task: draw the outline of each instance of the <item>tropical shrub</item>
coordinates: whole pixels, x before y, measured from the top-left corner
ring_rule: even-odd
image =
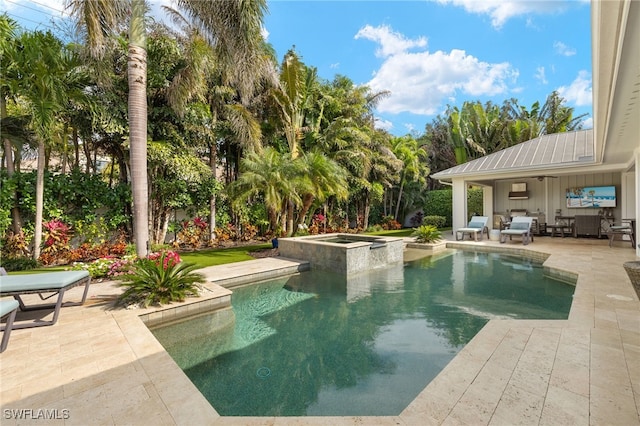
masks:
[[[229,223],[226,226],[217,228],[215,232],[218,240],[221,242],[232,240],[233,241],[237,240],[238,236],[237,228],[233,224]]]
[[[125,183],[121,183],[110,186],[98,175],[87,174],[74,169],[71,173],[58,174],[45,171],[44,212],[45,219],[52,218],[59,218],[64,222],[75,226],[78,221],[92,223],[96,220],[98,211],[102,211],[104,206],[110,206],[104,212],[104,224],[109,232],[113,232],[122,227],[127,226],[129,219],[127,208],[131,201],[130,187]],[[35,193],[36,171],[16,172],[12,178],[16,183],[15,189],[21,194],[17,204],[25,223],[33,223],[35,212]]]
[[[134,264],[138,260],[137,256],[134,252],[133,254],[126,254],[123,258],[117,259],[110,265],[107,275],[109,278],[116,279],[120,276],[132,273]]]
[[[435,227],[439,229],[444,227],[446,223],[446,218],[442,216],[431,215],[423,218],[422,224],[425,225],[430,225]]]
[[[190,248],[197,248],[201,246],[207,236],[208,224],[205,220],[199,217],[197,217],[192,220],[187,220],[182,222],[178,233],[176,237],[175,245]]]
[[[412,236],[416,237],[416,241],[420,243],[433,243],[441,238],[441,233],[435,226],[429,225],[424,225],[414,229],[414,233],[413,231]]]
[[[32,235],[28,237],[25,233],[23,228],[19,233],[8,232],[2,242],[2,250],[3,258],[14,258],[29,257],[29,246]]]
[[[32,258],[26,257],[17,257],[13,258],[3,257],[0,262],[0,266],[4,268],[7,271],[22,271],[27,270],[34,269],[40,266],[38,262]]]
[[[381,225],[384,230],[398,230],[402,228],[402,226],[399,222],[395,220],[393,216],[389,215],[384,217],[383,218]]]
[[[69,243],[71,235],[70,227],[60,220],[58,219],[54,219],[42,224],[44,233],[43,238],[44,242],[42,251],[38,260],[45,265],[50,265],[58,263],[64,264],[68,263],[70,246]]]
[[[370,233],[383,231],[383,229],[381,225],[380,224],[376,224],[368,227],[365,232]]]
[[[94,279],[103,278],[107,277],[111,266],[116,260],[115,258],[101,258],[90,262],[74,262],[70,269],[73,270],[85,270],[89,272],[90,276]]]
[[[250,241],[256,238],[256,237],[258,233],[258,227],[248,223],[244,223],[242,226],[242,233],[241,238],[240,236],[241,241]]]
[[[120,286],[126,288],[120,297],[121,303],[139,303],[146,307],[150,305],[166,304],[175,301],[183,301],[188,295],[198,295],[197,283],[201,282],[205,279],[201,274],[194,272],[198,265],[182,262],[176,252],[163,252],[144,259],[138,259],[132,266],[130,271],[117,277],[121,281]]]
[[[423,224],[424,217],[424,213],[421,211],[417,211],[410,219],[411,225],[414,226],[418,226]]]

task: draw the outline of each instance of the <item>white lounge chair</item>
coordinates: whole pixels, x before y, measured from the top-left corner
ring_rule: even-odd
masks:
[[[510,240],[514,236],[521,236],[523,245],[529,244],[529,242],[533,242],[533,236],[531,230],[532,223],[533,221],[533,217],[517,216],[512,219],[509,228],[500,231],[500,243],[506,243],[506,238],[508,235]]]
[[[473,216],[467,226],[463,228],[456,230],[456,240],[460,240],[464,239],[464,235],[468,234],[473,237],[475,241],[478,241],[478,234],[480,234],[480,240],[482,240],[482,234],[484,233],[489,234],[487,226],[488,217],[482,216]]]

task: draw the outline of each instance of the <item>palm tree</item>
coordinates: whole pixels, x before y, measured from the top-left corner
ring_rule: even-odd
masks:
[[[7,100],[15,95],[15,85],[20,82],[19,73],[21,66],[16,56],[19,53],[16,33],[18,28],[18,24],[4,13],[0,18],[0,67],[3,71],[3,77],[0,81],[0,121],[2,124],[1,132],[7,174],[10,179],[15,171],[13,154],[14,146],[11,135],[15,136],[15,132],[8,131],[8,117],[6,104]],[[11,209],[13,228],[14,233],[19,234],[22,227],[22,223],[17,203],[17,194],[14,190],[13,198],[16,203]],[[24,140],[23,135],[18,135],[18,138]],[[23,126],[17,126],[16,129],[21,129]],[[25,133],[21,130],[18,133]],[[15,152],[20,152],[17,148]]]
[[[229,191],[234,197],[234,202],[238,204],[261,196],[265,204],[271,229],[276,233],[281,228],[279,216],[286,207],[289,200],[299,205],[302,201],[295,188],[300,184],[295,180],[302,175],[297,163],[290,161],[288,154],[281,154],[271,147],[267,147],[259,152],[249,152],[241,161],[241,173],[238,179],[229,186]]]
[[[143,258],[148,254],[149,233],[147,167],[147,110],[146,87],[146,39],[145,16],[147,7],[144,0],[70,0],[71,15],[76,17],[79,30],[85,34],[92,54],[97,57],[102,56],[107,47],[110,36],[114,35],[129,12],[129,43],[127,67],[129,92],[128,97],[129,131],[130,161],[133,204],[133,213],[134,239],[138,256]]]
[[[395,156],[403,162],[403,167],[400,176],[400,183],[394,218],[398,220],[403,192],[404,185],[408,179],[413,181],[426,182],[426,175],[430,172],[426,166],[426,153],[422,147],[420,147],[415,139],[409,136],[394,138],[392,141],[392,148]]]
[[[315,150],[308,153],[302,154],[296,161],[300,163],[301,177],[305,180],[301,182],[302,202],[302,207],[298,215],[293,231],[294,236],[300,224],[302,224],[311,207],[315,201],[323,202],[330,196],[336,196],[337,200],[342,200],[346,199],[348,195],[346,171],[342,167],[319,151]]]
[[[237,142],[244,146],[257,147],[261,138],[260,128],[246,107],[262,83],[275,84],[275,73],[271,57],[261,36],[262,21],[266,8],[266,0],[224,1],[213,3],[197,0],[177,0],[178,10],[165,8],[184,32],[192,46],[199,46],[201,38],[207,41],[211,53],[198,49],[193,57],[205,59],[208,66],[202,67],[191,66],[186,69],[185,77],[178,93],[188,93],[183,99],[193,96],[205,96],[209,103],[213,127],[216,128],[221,120],[226,120]],[[213,140],[208,142],[209,154],[209,164],[215,177],[218,160],[217,141]],[[215,239],[216,196],[214,192],[210,200],[210,239]],[[233,101],[237,95],[241,102]],[[198,87],[205,90],[193,90]]]
[[[31,126],[37,140],[38,147],[36,189],[36,204],[33,259],[39,258],[42,239],[43,206],[44,200],[45,142],[53,140],[58,116],[69,100],[79,89],[76,69],[78,64],[77,59],[69,50],[65,49],[61,42],[50,33],[36,32],[24,32],[19,39],[20,46],[15,57],[20,67],[14,83],[15,93],[26,106],[29,113]]]
[[[548,97],[539,114],[539,120],[542,124],[543,128],[543,134],[550,134],[578,130],[582,128],[582,119],[588,114],[583,114],[573,118],[573,108],[564,105],[565,100],[561,97],[557,91],[553,91]]]

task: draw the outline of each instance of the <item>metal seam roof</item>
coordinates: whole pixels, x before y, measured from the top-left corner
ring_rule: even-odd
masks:
[[[448,178],[460,175],[486,173],[490,174],[521,169],[531,171],[539,168],[541,172],[546,168],[551,167],[557,168],[566,165],[576,165],[593,163],[594,148],[593,143],[593,129],[545,135],[536,138],[454,167],[436,173],[431,177],[438,178]]]

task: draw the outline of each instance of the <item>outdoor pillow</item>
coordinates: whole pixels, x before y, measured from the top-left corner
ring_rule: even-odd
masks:
[[[513,223],[512,221],[510,228],[510,229],[515,230],[528,230],[529,228],[529,224],[524,222],[519,222]]]
[[[480,229],[484,227],[484,223],[482,222],[475,221],[471,221],[468,226],[468,228],[476,228]]]

